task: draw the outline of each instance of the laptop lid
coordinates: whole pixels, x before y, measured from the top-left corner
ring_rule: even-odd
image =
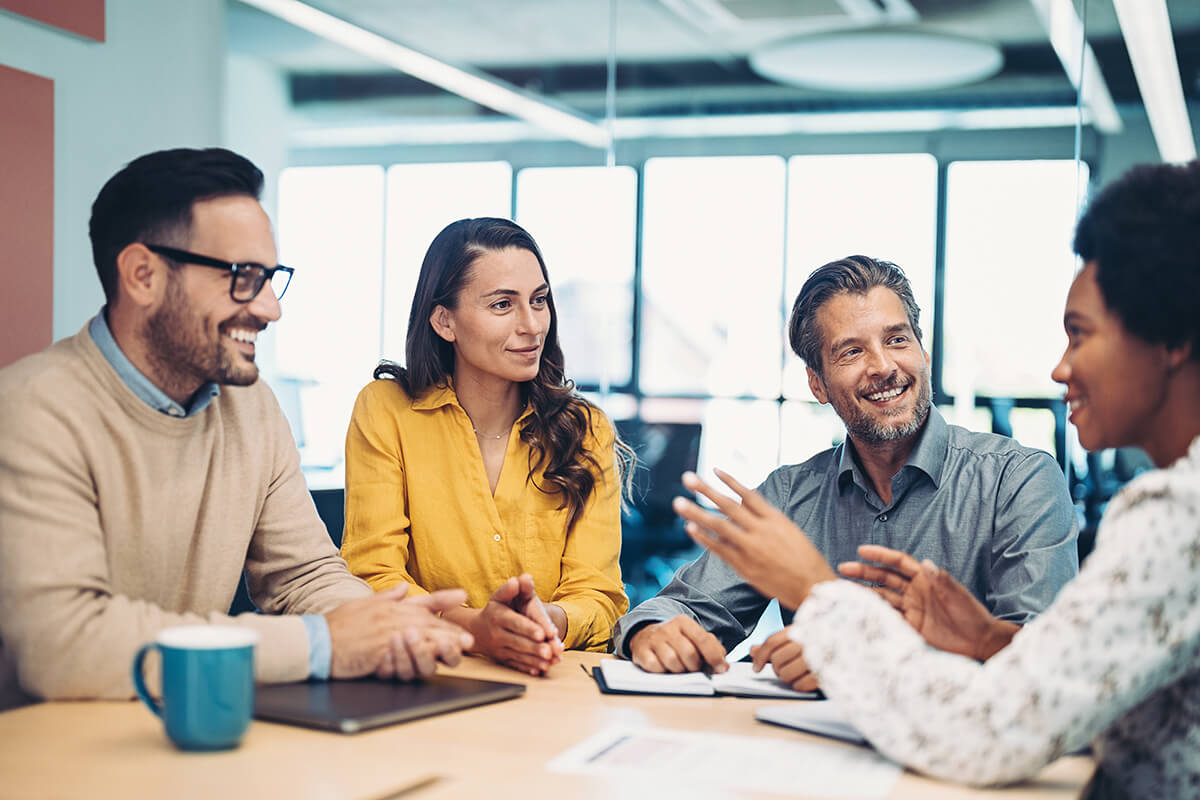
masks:
[[[268,685],[256,687],[254,716],[258,719],[348,733],[352,733],[517,697],[524,693],[525,685],[442,675],[436,675],[419,681],[407,682],[369,678],[354,680],[311,681],[300,683]]]

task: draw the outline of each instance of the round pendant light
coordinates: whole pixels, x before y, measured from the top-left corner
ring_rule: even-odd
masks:
[[[876,93],[915,91],[959,86],[991,77],[1002,68],[1003,58],[998,46],[988,42],[906,28],[889,27],[849,30],[787,38],[769,44],[751,53],[748,62],[759,75],[775,82],[807,88],[843,92]]]

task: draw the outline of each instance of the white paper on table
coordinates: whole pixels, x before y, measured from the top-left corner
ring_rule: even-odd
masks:
[[[902,772],[900,767],[868,749],[816,742],[780,740],[762,737],[686,731],[661,728],[609,727],[562,753],[547,764],[549,771],[604,777],[644,776],[649,779],[664,779],[704,786],[721,785],[734,789],[841,798],[885,798]]]

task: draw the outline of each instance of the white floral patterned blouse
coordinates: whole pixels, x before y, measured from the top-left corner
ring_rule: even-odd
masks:
[[[791,636],[804,646],[806,659],[825,690],[880,752],[899,763],[936,777],[982,785],[1012,782],[1032,775],[1055,758],[1092,742],[1098,768],[1085,796],[1145,798],[1200,797],[1200,438],[1195,439],[1186,455],[1168,468],[1140,475],[1111,500],[1100,528],[1095,551],[1046,611],[1018,633],[1009,646],[984,663],[933,649],[884,601],[864,587],[843,580],[819,585],[796,614]]]

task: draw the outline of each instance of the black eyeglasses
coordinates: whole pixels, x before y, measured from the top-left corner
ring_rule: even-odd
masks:
[[[282,298],[290,283],[294,269],[280,265],[269,267],[256,263],[234,263],[170,247],[151,244],[146,244],[147,249],[176,262],[211,267],[231,271],[230,297],[236,302],[247,303],[253,300],[269,280],[276,299]]]

